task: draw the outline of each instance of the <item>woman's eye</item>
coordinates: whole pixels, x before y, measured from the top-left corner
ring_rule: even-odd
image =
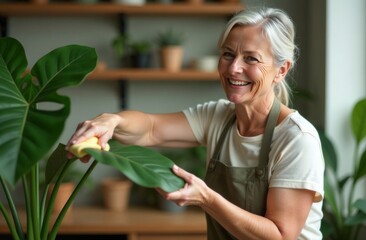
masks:
[[[232,59],[236,57],[231,53],[229,52],[223,52],[222,57],[226,59]]]
[[[244,61],[249,64],[254,64],[259,62],[260,61],[256,58],[251,56],[246,56],[245,58],[244,56]]]

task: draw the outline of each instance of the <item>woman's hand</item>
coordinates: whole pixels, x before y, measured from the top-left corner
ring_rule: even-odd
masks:
[[[173,171],[176,175],[180,177],[186,182],[185,186],[177,191],[168,193],[160,189],[156,190],[166,199],[174,202],[180,206],[185,206],[192,205],[203,206],[209,202],[209,194],[210,190],[204,182],[203,180],[179,167],[175,165],[173,167]]]
[[[93,119],[85,121],[79,124],[75,132],[67,143],[66,150],[68,150],[71,145],[79,143],[87,140],[93,137],[99,138],[98,143],[103,149],[107,143],[113,136],[114,130],[120,121],[120,116],[116,114],[110,114],[106,113],[101,115],[100,115]],[[86,156],[80,159],[81,161],[86,162],[90,160],[90,156]],[[68,157],[72,158],[73,156],[70,152]]]

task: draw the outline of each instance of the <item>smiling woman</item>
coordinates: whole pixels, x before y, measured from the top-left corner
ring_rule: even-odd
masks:
[[[201,146],[207,146],[206,177],[202,179],[178,166],[172,166],[173,173],[185,181],[185,186],[176,191],[170,192],[159,189],[159,193],[166,199],[174,202],[180,206],[195,205],[200,207],[206,212],[208,240],[244,239],[304,239],[321,240],[320,224],[322,217],[323,178],[324,164],[319,137],[315,128],[296,111],[288,107],[289,97],[289,90],[286,83],[286,76],[294,66],[297,49],[294,42],[295,36],[294,26],[289,16],[279,9],[265,9],[257,11],[245,10],[236,14],[226,25],[218,44],[221,53],[218,65],[218,70],[224,91],[228,99],[221,99],[204,103],[175,113],[153,114],[132,110],[111,114],[103,114],[79,124],[75,132],[69,141],[69,145],[75,144],[93,136],[98,136],[101,145],[105,144],[111,137],[124,144],[160,147],[170,147],[181,148]],[[185,161],[195,161],[188,157]]]

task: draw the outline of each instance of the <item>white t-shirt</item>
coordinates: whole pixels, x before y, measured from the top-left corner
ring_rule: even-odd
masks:
[[[313,125],[304,118],[295,110],[281,122],[274,130],[269,157],[269,187],[275,187],[304,189],[315,191],[314,201],[304,227],[298,239],[312,239],[310,240],[322,239],[322,235],[320,229],[321,220],[323,215],[322,210],[324,165],[324,161],[321,147],[321,143],[317,132]],[[201,104],[183,111],[189,122],[197,141],[203,145],[207,146],[208,159],[212,156],[221,133],[226,123],[234,113],[234,104],[226,100],[218,100],[220,101]],[[254,167],[258,165],[262,136],[245,137],[240,135],[236,127],[232,127],[228,133],[225,141],[222,147],[220,160],[224,162],[226,166],[243,167]]]

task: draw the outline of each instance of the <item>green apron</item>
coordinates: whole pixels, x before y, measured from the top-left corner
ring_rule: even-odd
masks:
[[[245,210],[258,215],[264,216],[266,209],[266,201],[268,189],[268,163],[270,147],[274,130],[280,111],[280,102],[275,99],[267,121],[261,145],[258,167],[231,167],[226,165],[219,161],[221,149],[227,133],[231,127],[235,126],[236,118],[235,113],[225,126],[217,144],[212,158],[209,163],[205,179],[206,184],[215,191],[221,195],[227,200]],[[206,214],[207,224],[207,235],[209,240],[223,240],[236,239],[227,231],[214,219],[210,215]]]

